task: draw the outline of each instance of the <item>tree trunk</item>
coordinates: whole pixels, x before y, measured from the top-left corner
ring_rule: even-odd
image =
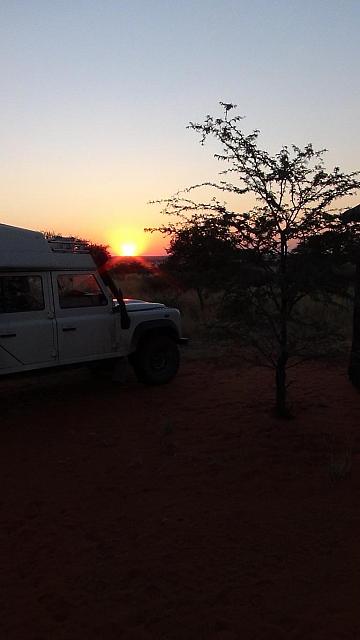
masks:
[[[287,406],[287,397],[286,376],[286,372],[287,354],[285,353],[280,355],[277,361],[276,368],[276,412],[279,417],[284,418],[289,417],[289,412]]]
[[[206,326],[206,317],[205,302],[204,298],[203,291],[200,287],[197,287],[196,290],[200,306],[201,321],[204,326]]]
[[[354,296],[353,323],[353,331],[352,342],[348,372],[349,378],[354,387],[360,390],[360,258],[359,258],[356,265],[355,287]]]
[[[276,366],[276,411],[278,416],[282,418],[286,418],[290,416],[287,404],[286,366],[288,359],[288,297],[287,274],[287,242],[285,234],[281,233],[281,240],[280,276],[280,289],[281,293],[280,306],[280,322],[279,351]]]
[[[197,293],[200,305],[200,307],[202,314],[204,314],[205,304],[202,289],[199,287],[196,288],[196,293]]]

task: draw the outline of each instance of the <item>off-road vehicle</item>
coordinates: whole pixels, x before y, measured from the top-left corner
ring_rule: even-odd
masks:
[[[98,270],[88,249],[74,239],[60,238],[49,240],[42,233],[0,224],[0,375],[9,374],[58,366],[86,363],[93,367],[110,366],[121,367],[125,360],[130,360],[140,381],[151,384],[164,384],[176,375],[179,364],[179,350],[178,345],[187,341],[182,337],[180,314],[177,309],[167,307],[163,304],[130,299],[124,300],[109,271]]]

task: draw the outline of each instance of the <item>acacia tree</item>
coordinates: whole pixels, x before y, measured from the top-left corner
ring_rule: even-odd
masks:
[[[99,267],[103,267],[111,258],[111,254],[109,250],[109,246],[101,244],[93,243],[84,240],[85,245],[87,246],[92,257],[95,263]]]
[[[354,293],[353,324],[353,328],[352,341],[348,371],[349,378],[354,387],[360,390],[360,244],[358,236],[358,229],[360,221],[360,204],[343,213],[342,222],[347,226],[346,233],[352,238],[349,244],[351,255],[351,260],[355,263],[356,267]]]
[[[208,182],[194,185],[161,202],[166,205],[163,210],[173,222],[159,228],[163,233],[175,236],[184,230],[205,224],[208,219],[225,221],[230,231],[234,236],[239,250],[248,252],[267,276],[261,287],[248,287],[254,316],[267,327],[271,340],[266,339],[266,344],[257,344],[275,370],[277,414],[281,416],[288,416],[286,369],[292,352],[296,307],[308,292],[311,279],[300,277],[298,265],[304,266],[304,261],[295,261],[292,249],[312,237],[329,230],[338,223],[338,201],[345,196],[350,196],[360,187],[359,172],[346,174],[336,167],[331,171],[326,170],[323,158],[326,150],[314,150],[311,143],[302,148],[295,145],[282,147],[274,156],[259,146],[259,130],[246,134],[242,128],[242,116],[231,114],[236,105],[220,103],[224,110],[222,117],[206,116],[204,123],[190,123],[189,128],[200,134],[202,146],[210,137],[220,144],[220,151],[213,156],[225,166],[217,182]],[[229,206],[215,198],[205,202],[194,198],[205,189],[207,193],[212,189],[230,194],[232,202],[245,196],[255,196],[255,206],[243,212],[239,206]]]
[[[171,233],[170,246],[168,250],[168,258],[160,267],[161,272],[175,276],[176,280],[181,283],[184,288],[196,290],[202,313],[205,311],[205,297],[210,292],[223,290],[231,275],[232,263],[237,254],[236,238],[229,228],[228,220],[216,217],[213,219],[206,219],[199,223],[177,229],[176,233]]]

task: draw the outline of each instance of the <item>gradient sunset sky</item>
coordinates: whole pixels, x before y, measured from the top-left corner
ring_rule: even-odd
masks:
[[[162,254],[165,241],[158,236],[143,235],[143,227],[161,225],[160,207],[147,205],[147,201],[171,195],[175,190],[215,176],[220,167],[212,157],[213,148],[200,146],[194,133],[185,129],[190,120],[202,120],[207,113],[220,113],[218,101],[235,102],[246,117],[245,129],[260,128],[262,144],[275,153],[282,144],[303,144],[312,141],[316,147],[330,149],[326,159],[330,168],[335,164],[348,171],[360,169],[360,0],[137,0],[0,0],[0,61],[1,75],[0,126],[0,222],[36,229],[55,230],[111,245],[116,253],[124,243],[136,242],[138,253]]]

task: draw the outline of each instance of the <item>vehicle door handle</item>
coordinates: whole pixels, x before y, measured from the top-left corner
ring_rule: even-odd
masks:
[[[78,329],[75,327],[69,327],[67,326],[62,328],[63,332],[66,332],[75,331]]]
[[[7,338],[16,337],[17,334],[15,333],[3,333],[5,334],[0,334],[0,338]]]

